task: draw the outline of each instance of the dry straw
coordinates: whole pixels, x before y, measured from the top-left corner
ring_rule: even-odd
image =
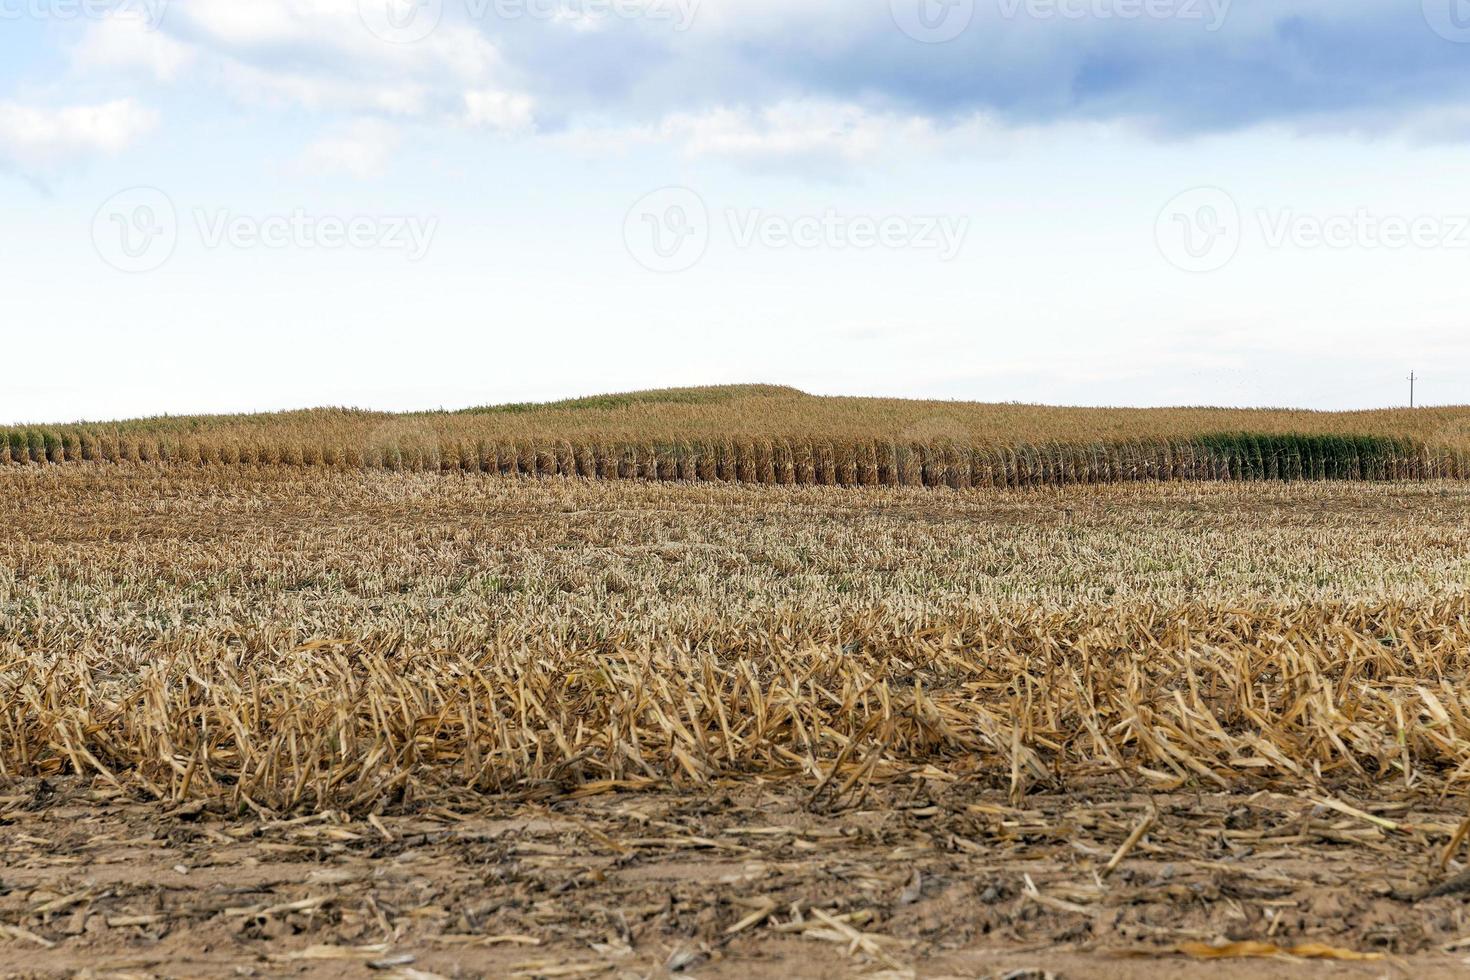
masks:
[[[1470,772],[1470,701],[1460,681],[1470,660],[1470,601],[1426,607],[1236,609],[1206,606],[1144,613],[1025,614],[960,621],[921,636],[869,634],[858,650],[821,635],[788,647],[757,638],[778,630],[731,637],[696,652],[662,644],[643,650],[550,643],[466,653],[402,650],[391,636],[315,643],[243,660],[226,649],[151,655],[147,665],[123,677],[109,652],[11,655],[0,672],[0,776],[81,773],[167,800],[216,799],[265,813],[331,807],[350,810],[476,792],[569,792],[596,786],[701,785],[728,773],[810,781],[813,801],[859,793],[866,786],[929,764],[1010,788],[1013,798],[1103,776],[1152,789],[1280,787],[1381,792],[1387,783],[1434,794],[1458,790]]]
[[[206,799],[264,811],[373,808],[475,792],[560,793],[617,786],[702,785],[732,775],[796,781],[820,807],[928,765],[1021,797],[1102,778],[1139,787],[1281,788],[1321,795],[1456,792],[1470,772],[1470,600],[1463,595],[1465,506],[1451,489],[1359,484],[1115,486],[999,496],[918,494],[900,489],[850,491],[350,474],[291,467],[257,470],[77,466],[10,469],[0,482],[0,513],[11,533],[0,544],[0,779],[76,773],[167,800]],[[1390,525],[1361,520],[1367,506],[1399,515]]]

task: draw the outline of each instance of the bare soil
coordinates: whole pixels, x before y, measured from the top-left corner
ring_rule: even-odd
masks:
[[[62,779],[14,784],[0,802],[0,975],[154,977],[700,977],[704,978],[969,977],[1357,977],[1463,975],[1470,961],[1469,882],[1421,829],[1458,825],[1460,812],[1271,794],[1153,795],[1101,786],[1094,795],[1030,796],[1019,804],[931,769],[835,812],[809,803],[801,791],[745,781],[698,792],[609,792],[575,798],[485,800],[473,813],[437,808],[356,820],[334,812],[281,821],[137,802],[105,784]],[[1252,959],[1201,960],[1205,948],[1244,940],[1366,960],[1314,960],[1282,954]],[[1105,869],[1131,835],[1137,839],[1109,874]]]

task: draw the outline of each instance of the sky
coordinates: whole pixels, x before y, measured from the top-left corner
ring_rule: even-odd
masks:
[[[1412,370],[1420,404],[1470,404],[1470,0],[0,0],[0,424],[345,405],[391,410],[447,408],[669,386],[766,381],[820,393],[1088,405],[1211,405],[1364,408],[1406,404]]]

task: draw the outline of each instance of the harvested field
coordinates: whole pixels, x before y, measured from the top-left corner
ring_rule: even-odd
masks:
[[[261,467],[81,464],[0,470],[0,971],[364,976],[370,962],[399,975],[978,976],[1032,968],[1076,976],[1286,975],[1309,955],[1330,956],[1344,975],[1464,970],[1467,778],[1470,774],[1470,485],[1459,483],[1128,484],[1010,491],[642,484]],[[1203,956],[1274,953],[1250,967]]]

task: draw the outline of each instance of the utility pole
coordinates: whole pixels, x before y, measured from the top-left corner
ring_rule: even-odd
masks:
[[[1410,385],[1410,407],[1411,409],[1415,408],[1415,390],[1416,374],[1413,371],[1408,378]]]

